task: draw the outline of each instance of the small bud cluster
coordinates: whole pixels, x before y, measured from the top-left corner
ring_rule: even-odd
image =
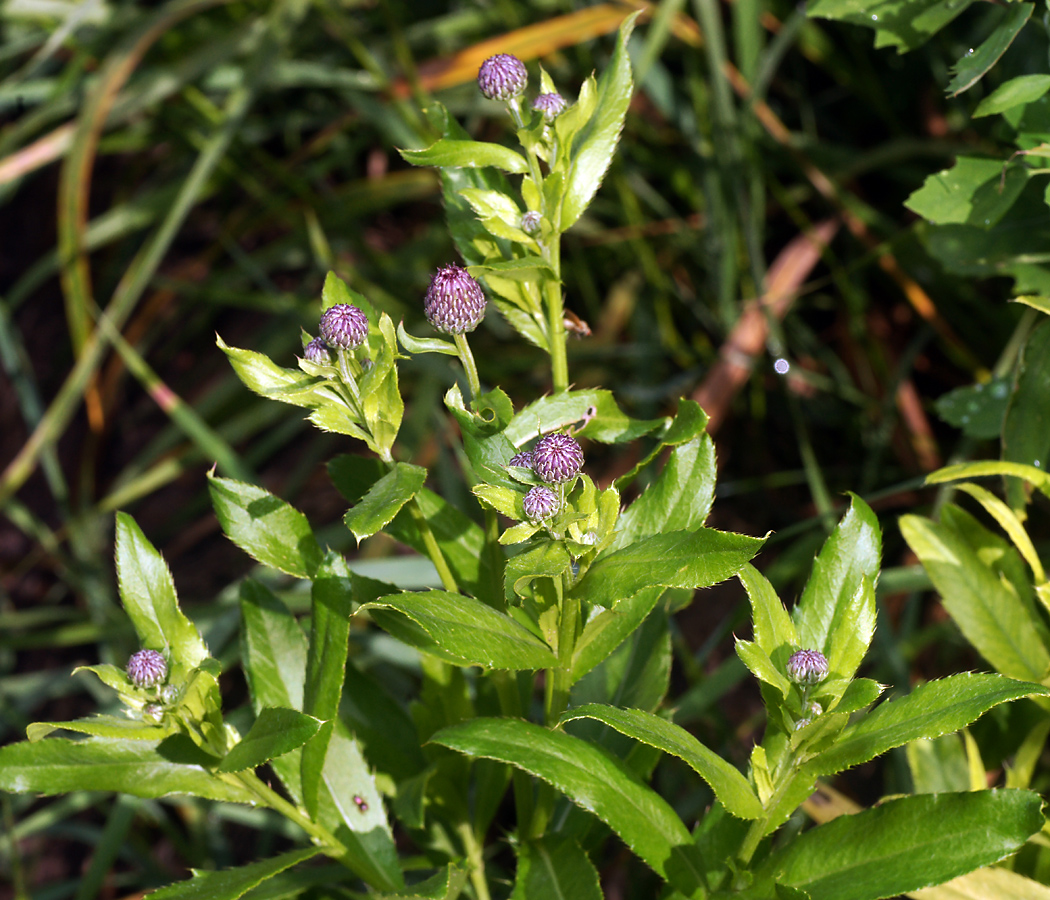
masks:
[[[462,267],[452,264],[440,269],[432,278],[424,300],[424,311],[427,319],[434,328],[446,334],[461,334],[473,331],[485,316],[486,300],[480,284]]]
[[[528,79],[528,73],[522,61],[512,54],[501,53],[486,59],[482,64],[478,73],[478,87],[486,98],[506,101],[518,96],[524,92]]]
[[[143,649],[133,654],[127,663],[126,670],[129,677],[136,687],[144,688],[155,687],[164,681],[167,676],[167,663],[162,654],[152,649]]]
[[[321,337],[327,346],[338,349],[352,349],[363,343],[367,336],[369,327],[367,317],[361,309],[350,304],[336,304],[325,311],[321,317],[319,330]]]
[[[509,465],[531,469],[533,465],[533,451],[529,450],[525,450],[514,455],[509,461]]]
[[[331,358],[328,351],[328,346],[322,338],[318,337],[313,339],[309,342],[304,350],[304,358],[309,362],[321,365],[331,364]]]
[[[787,673],[791,681],[802,686],[811,686],[822,682],[828,675],[828,661],[820,651],[808,649],[802,649],[793,654],[787,662]]]
[[[528,491],[523,500],[523,508],[528,519],[534,522],[539,522],[551,518],[559,511],[561,504],[558,494],[550,488],[545,486],[534,486]]]
[[[561,484],[569,481],[579,473],[584,461],[582,450],[574,438],[565,434],[555,433],[542,437],[533,448],[533,471],[547,484]]]
[[[566,109],[567,104],[563,97],[559,94],[555,92],[539,94],[533,101],[532,106],[533,110],[541,112],[546,122],[551,122],[561,113]]]
[[[520,226],[522,231],[531,236],[538,234],[540,230],[541,220],[541,215],[538,211],[530,210],[522,215],[520,222]]]

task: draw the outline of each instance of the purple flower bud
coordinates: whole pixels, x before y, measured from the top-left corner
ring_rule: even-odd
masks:
[[[164,713],[164,708],[158,704],[147,704],[142,711],[143,719],[149,722],[156,724],[162,720]]]
[[[320,336],[327,345],[332,348],[351,349],[360,345],[367,338],[369,326],[367,318],[362,310],[350,304],[337,304],[325,310],[320,321]]]
[[[318,337],[310,341],[307,345],[304,351],[304,358],[308,361],[317,364],[331,364],[331,358],[328,351],[328,346],[322,338]]]
[[[541,215],[538,211],[530,210],[523,214],[520,221],[520,226],[522,231],[531,236],[539,233],[541,222]]]
[[[531,469],[533,465],[533,451],[529,450],[524,450],[514,455],[507,464]]]
[[[799,685],[808,686],[818,684],[828,676],[828,661],[822,653],[816,650],[803,649],[798,651],[791,656],[787,663],[787,673],[792,682]]]
[[[479,283],[462,267],[452,264],[438,270],[432,278],[424,299],[424,311],[427,319],[434,328],[446,334],[460,334],[474,330],[484,317],[486,306],[485,296]]]
[[[567,104],[563,97],[559,94],[555,92],[539,94],[533,101],[532,106],[533,110],[540,111],[547,122],[551,122],[562,112],[566,109]]]
[[[532,522],[539,522],[550,518],[558,512],[561,504],[557,493],[550,488],[543,486],[534,486],[526,494],[523,500],[523,508],[526,515]]]
[[[544,481],[550,484],[560,484],[568,481],[577,475],[584,461],[582,450],[574,438],[559,432],[542,437],[533,448],[533,470]]]
[[[157,651],[149,649],[143,649],[133,654],[127,663],[126,670],[133,683],[138,687],[153,687],[164,681],[167,676],[167,663],[162,654]]]
[[[522,94],[528,81],[528,73],[521,60],[510,54],[497,54],[485,60],[479,69],[477,82],[482,94],[489,99],[508,100]]]

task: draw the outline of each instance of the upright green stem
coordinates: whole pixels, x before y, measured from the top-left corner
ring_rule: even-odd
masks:
[[[467,340],[465,334],[454,334],[454,341],[459,352],[459,357],[467,376],[472,399],[478,398],[481,394],[479,377],[474,359]]]
[[[548,321],[548,337],[550,348],[553,386],[555,393],[568,390],[569,384],[566,349],[566,333],[564,321],[564,308],[560,276],[560,245],[556,239],[549,247],[544,248],[544,254],[551,266],[554,274],[547,277],[544,286],[544,297]]]
[[[442,583],[446,590],[453,593],[459,593],[459,588],[455,580],[425,516],[419,506],[414,496],[406,505],[427,549],[428,555],[436,568]]]
[[[469,822],[460,822],[455,828],[463,842],[467,860],[470,868],[469,876],[478,900],[490,900],[490,895],[485,874],[485,864],[482,849]]]
[[[238,781],[258,798],[263,805],[278,812],[298,825],[311,836],[315,843],[333,851],[334,855],[341,856],[348,852],[346,847],[330,832],[322,826],[314,822],[297,808],[274,791],[258,778],[252,770],[236,775]]]

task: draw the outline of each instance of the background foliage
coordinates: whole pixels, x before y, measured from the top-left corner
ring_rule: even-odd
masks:
[[[243,390],[212,343],[213,332],[291,363],[302,326],[313,328],[325,273],[331,268],[412,333],[422,333],[421,298],[431,271],[453,258],[435,172],[406,166],[394,148],[424,148],[437,134],[421,110],[436,96],[477,139],[505,138],[472,86],[478,63],[493,52],[512,51],[574,89],[612,53],[611,34],[629,10],[649,4],[327,2],[19,3],[2,7],[0,194],[5,205],[0,350],[9,388],[4,391],[0,627],[0,741],[20,739],[28,722],[73,718],[112,700],[71,668],[95,662],[121,664],[135,647],[112,577],[113,511],[129,509],[172,566],[184,604],[226,672],[224,690],[248,700],[237,666],[237,584],[249,561],[219,535],[202,475],[214,461],[221,476],[262,484],[309,514],[325,544],[349,554],[355,571],[411,588],[432,585],[432,572],[379,536],[356,548],[322,464],[348,445]],[[921,484],[943,462],[1000,456],[1029,465],[1048,461],[1046,331],[1035,310],[1006,300],[1048,294],[1042,144],[1047,138],[1047,31],[1034,4],[957,4],[942,21],[913,16],[920,3],[817,2],[808,17],[789,2],[663,2],[653,5],[630,45],[637,86],[620,151],[593,206],[566,239],[562,263],[568,306],[592,332],[569,347],[576,386],[611,388],[634,417],[667,415],[680,395],[697,399],[711,416],[721,470],[711,524],[752,534],[775,531],[757,563],[786,599],[798,594],[815,553],[855,490],[876,508],[886,533],[875,646],[864,674],[905,691],[912,681],[985,666],[986,652],[925,590],[930,580],[903,543],[895,518],[946,500]],[[287,837],[262,813],[228,805],[76,794],[57,799],[3,796],[10,843],[1,849],[17,896],[114,896],[259,856],[260,834],[278,850]],[[731,633],[747,618],[745,593],[729,585],[709,592],[678,619],[673,635],[676,719],[732,758],[761,724],[760,699],[732,651]],[[456,455],[439,399],[453,379],[443,356],[423,356],[406,366],[404,447],[442,492],[459,490]],[[835,787],[863,805],[896,791],[972,782],[974,753],[957,737],[850,773]],[[547,390],[537,353],[515,343],[494,315],[473,342],[483,380],[504,385],[521,406]],[[980,769],[995,773],[1039,723],[1028,703],[1001,707],[972,729]],[[682,766],[661,765],[655,783],[687,821],[710,800]],[[406,676],[393,646],[356,636],[372,676],[407,694]],[[638,461],[612,451],[589,464],[605,484]],[[278,582],[270,585],[298,613],[310,602]],[[1043,852],[1031,850],[1024,869],[1047,880]],[[1037,554],[1042,542],[1037,500],[1027,521]],[[1009,482],[1012,508],[1025,509],[1021,482]],[[603,875],[610,884],[632,877],[623,863]]]

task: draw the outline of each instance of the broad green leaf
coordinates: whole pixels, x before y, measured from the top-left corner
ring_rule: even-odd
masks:
[[[524,157],[503,145],[469,140],[441,139],[424,150],[399,150],[402,157],[408,162],[414,165],[444,167],[462,167],[475,168],[492,166],[512,174],[521,174],[528,171],[528,164]]]
[[[154,798],[177,794],[190,794],[208,799],[247,803],[257,803],[257,798],[229,776],[213,775],[203,766],[206,756],[187,740],[173,741],[182,735],[173,735],[160,743],[110,738],[90,738],[79,740],[52,738],[34,743],[22,742],[0,747],[0,789],[17,793],[56,794],[89,790],[121,792],[144,798]],[[184,762],[164,754],[167,748],[177,746],[184,750],[187,743],[192,749],[191,761]]]
[[[505,596],[508,601],[513,601],[515,595],[525,596],[528,585],[537,577],[557,578],[570,568],[572,561],[563,543],[554,541],[546,541],[508,560],[505,572]]]
[[[382,530],[406,504],[418,493],[426,478],[426,469],[411,464],[399,462],[385,475],[376,482],[364,497],[345,514],[344,522],[354,535],[358,542]]]
[[[875,32],[875,48],[890,46],[903,52],[917,48],[968,8],[972,0],[817,0],[807,6],[807,15],[839,20],[872,28]]]
[[[598,873],[589,857],[574,840],[551,835],[546,837],[521,843],[517,848],[518,863],[511,900],[603,900]]]
[[[1050,349],[1050,322],[1044,321],[1028,337],[1021,356],[1015,390],[1010,398],[1002,433],[1002,459],[1041,468],[1050,466]],[[1023,509],[1026,499],[1024,487],[1015,478],[1006,478],[1007,500],[1014,509]]]
[[[219,772],[236,772],[251,769],[300,747],[316,734],[321,724],[321,720],[291,709],[269,707],[262,710],[246,736],[229,751],[217,768]]]
[[[743,897],[767,896],[764,890],[773,881],[803,890],[814,900],[878,900],[937,884],[1009,856],[1043,826],[1042,801],[1034,792],[995,790],[956,794],[924,795],[896,799],[854,815],[841,816],[800,835],[783,849],[773,853],[757,873],[755,886]]]
[[[575,683],[605,659],[631,634],[635,631],[650,614],[664,592],[663,588],[642,589],[633,596],[620,601],[614,609],[607,609],[589,619],[576,643],[571,672],[571,682]]]
[[[490,272],[515,280],[535,280],[541,278],[553,276],[553,270],[549,262],[542,257],[536,256],[524,256],[507,260],[497,261],[491,261],[467,267],[470,274],[476,278],[485,278]]]
[[[36,722],[29,725],[26,730],[26,736],[31,743],[40,740],[57,730],[64,730],[101,737],[158,742],[173,732],[173,726],[168,724],[160,725],[148,723],[142,720],[108,715],[97,715],[91,717],[63,722]]]
[[[305,516],[284,501],[260,487],[218,477],[209,473],[209,489],[215,513],[224,532],[231,541],[259,562],[300,578],[310,578],[322,560],[322,552]]]
[[[328,271],[322,289],[322,311],[326,311],[333,306],[343,304],[355,305],[363,311],[371,324],[375,324],[379,318],[379,314],[369,300],[362,294],[349,288],[345,281],[333,271]]]
[[[997,224],[1017,199],[1029,178],[1030,170],[1022,164],[1008,164],[1000,159],[987,159],[959,156],[952,167],[927,177],[922,187],[915,191],[904,203],[907,207],[929,221],[939,225],[952,224],[967,224],[984,228]]]
[[[281,600],[260,583],[248,579],[241,584],[240,602],[243,625],[241,636],[241,655],[254,711],[258,716],[265,707],[284,707],[301,710],[303,705],[303,694],[308,650],[306,637],[294,617]],[[300,751],[293,751],[271,761],[271,766],[295,802],[302,803],[302,790],[300,772]]]
[[[1001,900],[1005,898],[1012,900],[1050,900],[1050,887],[1005,868],[987,867],[976,870],[935,887],[927,888],[908,894],[915,900]]]
[[[944,523],[936,523],[920,517],[910,515],[900,518],[901,533],[923,564],[940,596],[943,604],[964,635],[990,664],[1005,675],[1040,682],[1050,668],[1050,655],[1041,641],[1032,639],[1037,632],[1031,613],[1008,585],[980,559],[962,533]]]
[[[647,587],[656,586],[690,588],[706,587],[719,582],[734,574],[757,553],[764,540],[742,535],[702,528],[695,531],[679,531],[656,535],[598,558],[573,589],[574,594],[592,604],[611,608]]]
[[[575,223],[594,197],[609,167],[622,131],[633,88],[630,59],[626,47],[639,13],[635,12],[627,17],[620,27],[615,50],[598,83],[595,109],[591,117],[574,138],[569,169],[566,174],[558,231],[566,231]]]
[[[410,354],[419,354],[433,352],[454,356],[458,356],[458,350],[454,343],[438,338],[417,338],[407,333],[402,323],[398,325],[397,332],[398,339],[402,347]]]
[[[983,508],[993,517],[1008,536],[1031,569],[1035,580],[1040,583],[1046,580],[1045,572],[1030,538],[1016,514],[1002,501],[990,492],[975,484],[965,483],[958,486],[958,490],[968,494],[980,503]]]
[[[510,518],[517,520],[525,518],[523,506],[524,491],[498,485],[480,483],[472,487],[472,492],[482,504]]]
[[[491,669],[532,670],[553,667],[558,662],[549,647],[511,618],[470,597],[435,590],[426,592],[393,594],[363,605],[356,612],[367,611],[382,628],[410,645],[460,665],[476,665]]]
[[[799,638],[793,621],[769,581],[748,562],[736,574],[749,596],[752,612],[753,631],[755,642],[776,665],[786,666],[787,660],[799,645]]]
[[[314,578],[311,591],[311,628],[302,711],[329,723],[337,717],[345,676],[350,625],[354,596],[351,574],[341,555],[330,551]],[[318,786],[332,730],[330,726],[320,730],[303,749],[301,763],[304,803],[312,815],[316,814]]]
[[[1050,498],[1050,475],[1040,467],[1009,461],[984,460],[984,461],[956,464],[939,469],[926,477],[926,484],[946,483],[955,480],[995,475],[1010,476],[1022,479],[1030,484]]]
[[[663,532],[680,530],[691,531],[702,526],[710,510],[713,501],[716,475],[714,445],[709,436],[704,435],[675,447],[659,476],[620,516],[617,534],[612,546],[619,548]]]
[[[700,405],[694,401],[683,398],[679,402],[679,408],[673,420],[664,420],[664,430],[657,435],[658,443],[638,462],[629,470],[615,480],[614,484],[616,488],[622,491],[626,486],[634,482],[639,473],[655,461],[666,447],[675,447],[701,437],[705,431],[709,418]]]
[[[982,99],[972,114],[973,118],[997,114],[1034,101],[1045,95],[1050,89],[1050,74],[1033,74],[1015,77],[997,87],[992,93]]]
[[[208,654],[199,632],[179,608],[172,576],[163,558],[146,538],[132,517],[122,512],[116,516],[116,564],[121,600],[144,647],[159,651],[168,659],[169,679],[180,680],[190,670],[200,665]]]
[[[234,869],[215,871],[193,870],[193,878],[147,894],[152,900],[237,900],[250,890],[278,874],[321,853],[320,848],[305,848],[286,853],[282,855]]]
[[[776,689],[782,697],[787,697],[791,691],[791,684],[784,673],[784,669],[778,667],[758,643],[739,639],[735,642],[735,649],[738,656],[756,678]]]
[[[891,749],[920,738],[932,738],[959,730],[998,704],[1031,695],[1048,695],[1050,690],[1040,685],[989,674],[962,673],[922,685],[904,697],[886,701],[842,732],[834,745],[816,756],[805,766],[817,775],[832,774],[867,761]]]
[[[483,530],[466,515],[432,491],[424,488],[416,495],[415,502],[437,541],[457,583],[463,590],[499,603],[503,592],[502,567],[502,553],[499,554],[498,569],[493,554],[487,552]],[[328,470],[334,484],[347,501],[355,504],[386,471],[381,461],[344,454],[329,461]],[[427,548],[407,510],[403,509],[385,528],[386,533],[422,554],[427,554]]]
[[[607,443],[622,443],[631,441],[652,431],[665,423],[665,419],[633,420],[621,411],[610,391],[595,389],[563,392],[541,398],[521,410],[503,433],[517,448],[543,434],[581,422],[586,423],[575,432],[576,436]]]
[[[960,429],[968,436],[980,439],[996,438],[1000,435],[1010,398],[1010,382],[1004,378],[998,378],[986,383],[980,383],[957,388],[939,397],[935,404],[936,412],[942,420]]]
[[[878,575],[881,553],[881,534],[876,516],[865,502],[852,494],[850,507],[814,561],[811,575],[793,614],[801,648],[820,650],[829,659],[838,653],[843,669],[837,673],[849,678],[860,663],[856,647],[867,648],[875,628],[874,597],[861,589],[864,578],[873,584]],[[848,643],[850,650],[842,648]]]
[[[835,713],[850,713],[864,708],[875,702],[885,689],[885,686],[871,679],[865,678],[855,678],[849,683],[838,702],[832,708]]]
[[[762,806],[747,780],[738,770],[702,744],[685,729],[654,714],[638,709],[623,709],[597,704],[588,704],[568,711],[560,718],[560,724],[580,718],[593,718],[635,739],[681,759],[706,781],[727,811],[740,818],[754,819],[762,816]]]
[[[909,742],[906,746],[906,753],[913,784],[913,792],[917,794],[932,793],[959,792],[969,790],[969,774],[966,753],[959,733],[949,733],[936,738],[926,738]]]
[[[99,678],[106,685],[121,693],[133,693],[135,689],[125,670],[109,664],[98,664],[90,666],[78,666],[73,671],[74,676],[80,672],[91,672]]]
[[[268,357],[261,353],[228,346],[218,335],[215,341],[227,356],[236,374],[247,387],[260,396],[301,407],[312,408],[318,406],[319,398],[315,390],[324,385],[326,380],[322,377],[309,375],[297,369],[288,369],[278,366]]]
[[[382,890],[396,890],[403,887],[403,879],[390,829],[374,777],[355,740],[337,719],[328,741],[318,792],[318,820],[348,848],[348,853],[340,859],[368,883]]]
[[[1050,297],[1033,295],[1027,296],[1019,296],[1014,298],[1011,302],[1022,304],[1048,315],[1050,315]],[[1046,76],[1049,80],[1050,76]]]
[[[955,96],[969,89],[988,72],[1008,48],[1031,16],[1035,6],[1031,3],[1015,3],[1010,6],[1001,21],[997,24],[993,33],[974,50],[967,52],[954,66],[954,76],[947,88],[948,93]]]
[[[471,756],[500,760],[515,766],[551,784],[577,805],[593,813],[617,833],[629,848],[655,871],[688,896],[702,896],[702,865],[688,832],[678,815],[659,795],[643,784],[618,761],[585,741],[520,720],[478,718],[442,730],[432,737],[433,742]]]

